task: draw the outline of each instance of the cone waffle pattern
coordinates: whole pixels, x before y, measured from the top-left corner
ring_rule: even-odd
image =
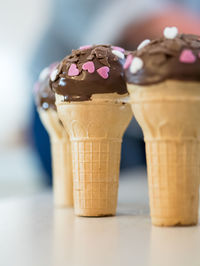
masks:
[[[65,207],[69,206],[73,206],[73,186],[72,167],[71,152],[69,139],[63,138],[61,139],[52,139],[51,142],[52,154],[52,158],[53,164],[52,162],[53,172],[53,181],[54,201],[56,206]]]
[[[92,139],[85,141],[72,141],[73,167],[75,208],[78,215],[84,214],[89,216],[92,215],[111,215],[115,214],[116,210],[118,190],[119,165],[120,161],[121,140],[99,140]]]
[[[200,90],[198,82],[186,82],[169,80],[164,82],[150,86],[140,86],[128,85],[128,89],[131,95],[132,108],[136,118],[142,128],[146,145],[146,150],[149,188],[150,204],[152,223],[160,226],[193,225],[198,222],[198,204],[199,192],[200,170]]]
[[[149,192],[150,198],[150,203],[152,222],[157,225],[167,225],[196,224],[198,217],[197,213],[198,203],[198,191],[200,164],[200,156],[199,143],[194,141],[183,141],[179,142],[173,141],[154,141],[146,141],[146,148],[148,171]]]

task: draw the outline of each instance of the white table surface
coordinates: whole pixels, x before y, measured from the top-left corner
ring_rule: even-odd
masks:
[[[0,266],[7,266],[87,266],[126,266],[130,265],[139,266],[147,265],[156,266],[200,266],[200,227],[162,228],[151,226],[149,215],[147,188],[145,173],[142,169],[134,172],[124,174],[120,181],[119,199],[118,212],[116,217],[97,218],[90,218],[74,217],[72,209],[54,209],[52,205],[52,193],[48,192],[35,196],[0,201]]]

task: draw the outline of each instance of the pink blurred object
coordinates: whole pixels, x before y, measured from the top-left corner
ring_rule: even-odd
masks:
[[[49,67],[50,71],[50,75],[54,69],[58,66],[59,62],[56,62],[52,63]]]
[[[142,19],[137,22],[130,23],[125,29],[120,39],[120,45],[124,46],[127,50],[128,49],[138,46],[136,45],[141,42],[145,39],[153,39],[163,35],[163,31],[165,27],[169,27],[176,26],[180,33],[188,33],[200,35],[200,18],[189,10],[188,10],[177,5],[169,5],[171,6],[162,11],[155,13],[148,18]]]
[[[125,51],[124,48],[117,46],[112,46],[112,49],[119,51],[123,53]]]
[[[124,65],[124,69],[128,69],[128,68],[131,64],[133,57],[130,53],[127,57]]]
[[[34,86],[33,87],[33,92],[36,93],[38,92],[39,88],[39,82],[35,82]]]
[[[80,46],[80,48],[78,49],[83,50],[88,49],[92,47],[91,45],[83,45],[85,46]]]

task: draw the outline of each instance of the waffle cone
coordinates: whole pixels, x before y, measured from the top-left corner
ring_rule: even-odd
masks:
[[[132,116],[130,106],[120,102],[102,100],[95,100],[84,102],[62,102],[57,94],[57,107],[59,116],[70,137],[72,148],[73,174],[74,194],[74,202],[75,214],[81,216],[102,216],[115,215],[117,205],[118,187],[121,145],[122,136]]]
[[[68,136],[60,122],[57,115],[57,111],[51,110],[43,111],[45,110],[39,110],[40,117],[45,127],[48,132],[50,137],[52,158],[53,178],[54,205],[60,207],[73,206],[73,185],[72,170],[71,147],[70,141]]]
[[[141,86],[127,85],[131,96],[131,102],[133,111],[136,118],[142,128],[145,139],[150,202],[151,217],[153,225],[163,226],[186,225],[193,225],[197,223],[198,219],[198,207],[200,171],[200,147],[199,143],[200,135],[200,92],[199,83],[192,82],[170,81],[151,86]]]

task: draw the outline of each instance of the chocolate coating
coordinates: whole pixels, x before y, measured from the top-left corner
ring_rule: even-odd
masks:
[[[51,89],[49,85],[49,78],[52,71],[58,64],[59,63],[55,63],[46,68],[45,68],[41,73],[39,80],[36,82],[34,87],[35,102],[37,106],[37,107],[47,110],[50,108],[56,110],[55,99],[55,94]],[[45,73],[44,73],[43,71],[45,71]],[[43,76],[42,73],[42,72],[43,72]]]
[[[50,81],[50,85],[53,91],[59,94],[64,96],[65,101],[85,101],[90,100],[93,94],[112,93],[124,94],[128,92],[127,91],[124,72],[123,67],[124,59],[121,59],[112,53],[113,49],[110,45],[96,45],[85,49],[73,50],[71,54],[62,60],[58,67],[58,72],[56,77],[54,81]],[[94,72],[90,73],[86,70],[82,69],[83,64],[87,62],[93,62],[95,68]],[[97,71],[98,69],[105,66],[109,68],[108,77],[104,79]],[[75,64],[80,74],[72,76],[69,76],[69,69],[72,64]]]
[[[193,81],[200,81],[200,36],[193,35],[189,34],[180,34],[173,39],[167,39],[163,37],[152,41],[145,47],[132,53],[132,55],[138,57],[142,59],[144,64],[143,68],[134,74],[131,73],[129,68],[125,71],[126,77],[128,83],[144,85],[152,84],[161,82],[168,79],[178,80]],[[184,49],[189,49],[196,58],[195,62],[191,63],[180,62],[180,56]]]

